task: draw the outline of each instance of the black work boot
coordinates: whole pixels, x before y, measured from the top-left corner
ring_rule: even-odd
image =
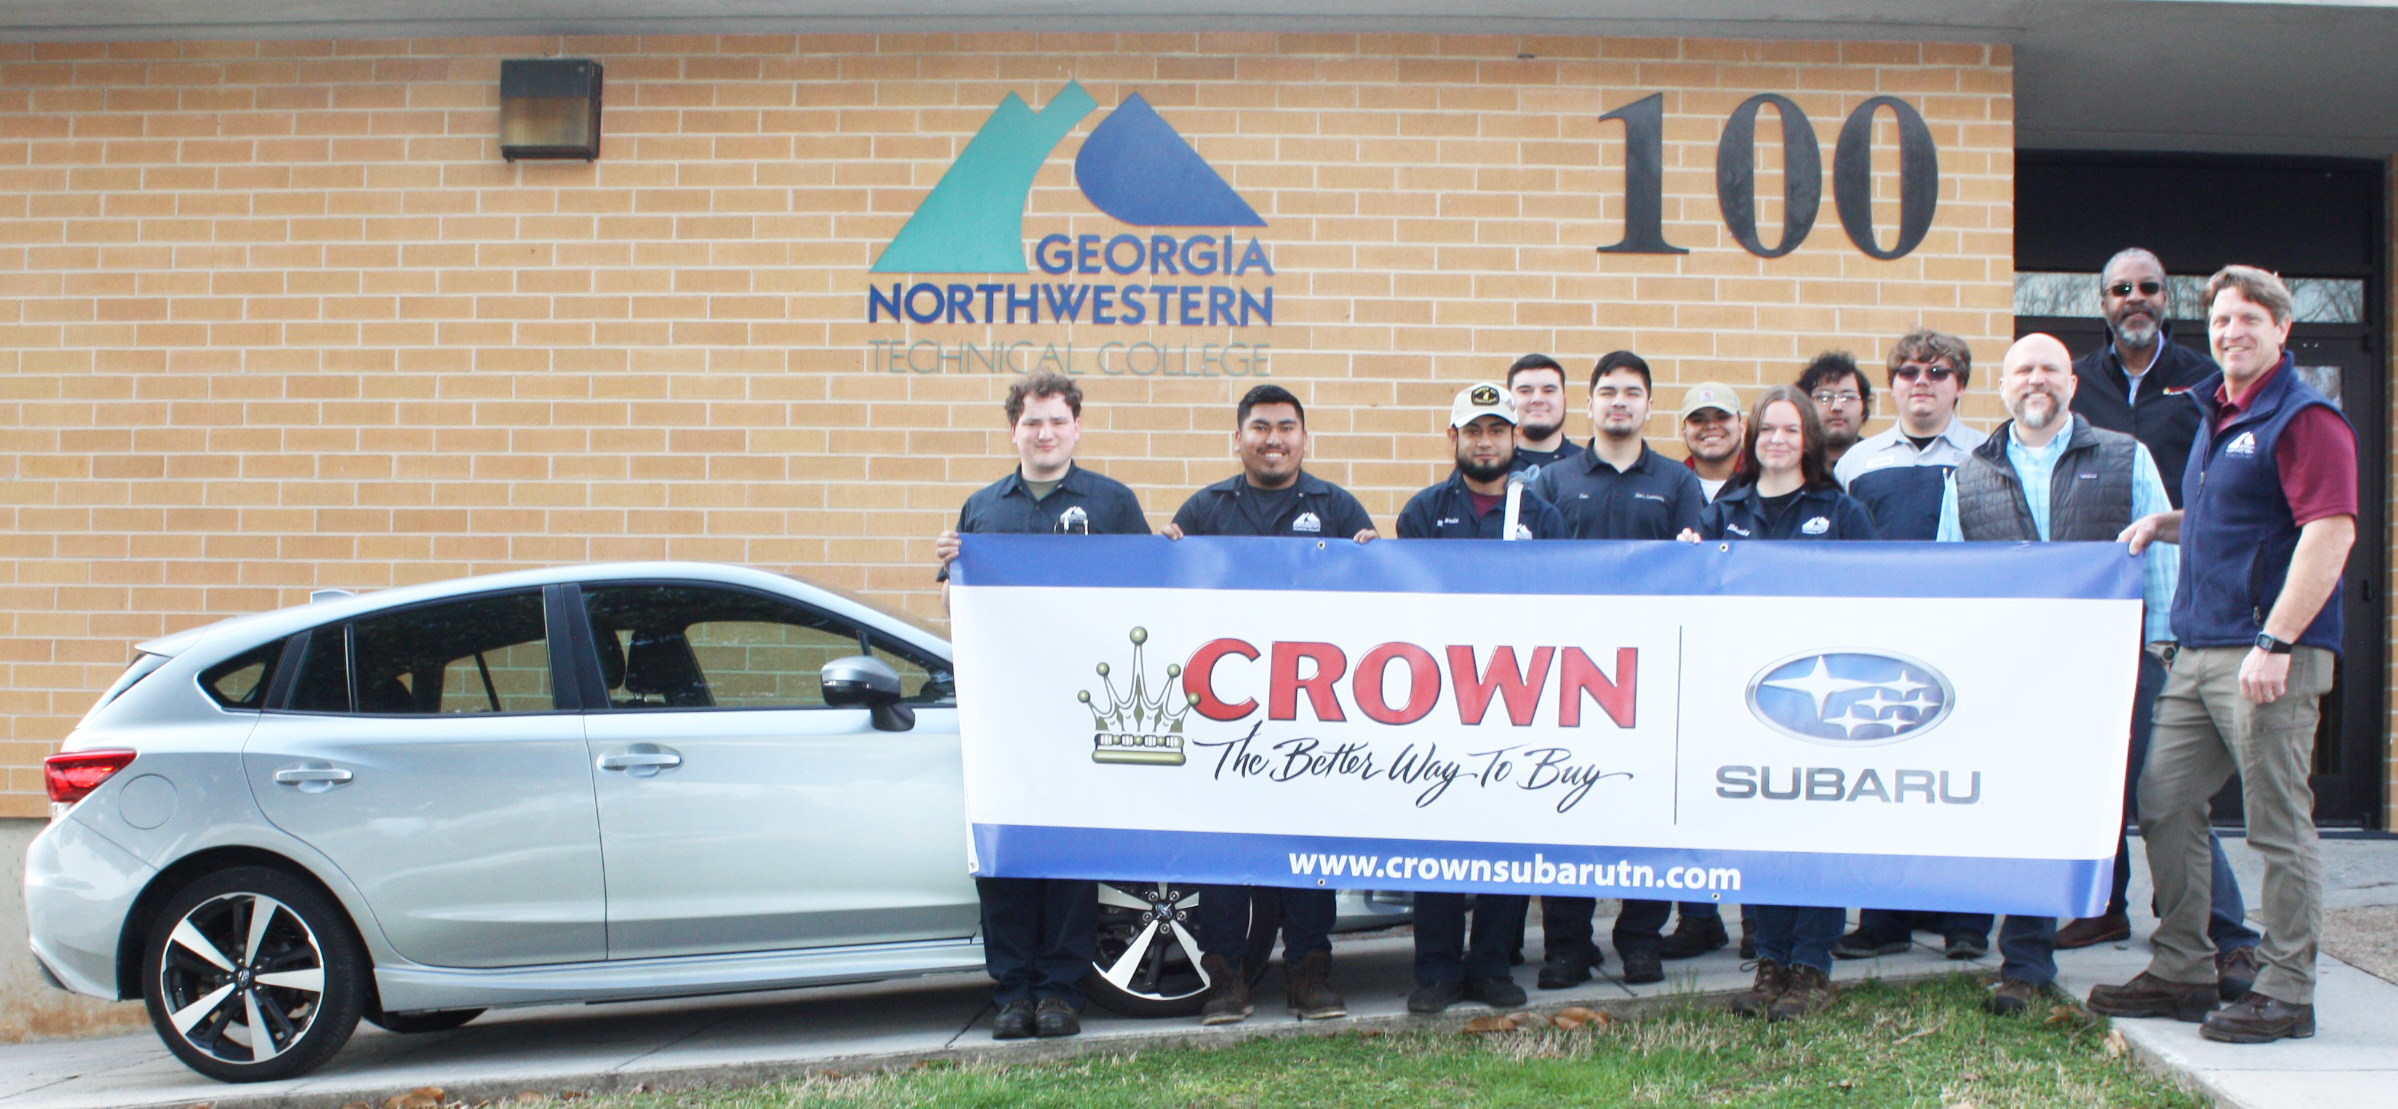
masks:
[[[1329,986],[1330,953],[1320,950],[1306,954],[1295,966],[1285,957],[1284,966],[1288,1007],[1302,1019],[1311,1020],[1345,1016],[1347,1012],[1344,999]]]
[[[1660,958],[1666,960],[1677,960],[1693,958],[1723,947],[1730,942],[1721,917],[1693,917],[1686,914],[1680,917],[1675,931],[1663,939],[1658,951]]]
[[[1540,989],[1565,989],[1590,981],[1592,969],[1601,959],[1596,951],[1579,948],[1569,948],[1548,953],[1535,981]]]
[[[1202,968],[1209,978],[1210,983],[1201,1012],[1203,1026],[1241,1022],[1252,1015],[1254,1010],[1244,970],[1217,953],[1202,956]]]
[[[1000,1040],[1030,1038],[1036,1034],[1036,1011],[1034,1002],[1028,999],[1019,999],[1008,1003],[999,1010],[993,1024],[993,1039]]]

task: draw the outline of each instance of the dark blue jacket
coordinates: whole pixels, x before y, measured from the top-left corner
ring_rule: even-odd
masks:
[[[1511,469],[1518,472],[1525,472],[1527,480],[1535,479],[1544,467],[1564,461],[1584,452],[1583,446],[1567,437],[1558,451],[1551,452],[1529,451],[1519,446],[1515,451]]]
[[[1725,488],[1703,512],[1699,532],[1706,539],[1835,540],[1870,540],[1878,538],[1873,520],[1862,505],[1830,483],[1804,490],[1778,520],[1770,520],[1754,483]],[[1880,472],[1892,470],[1937,470],[1933,467],[1892,467]]]
[[[2336,407],[2297,373],[2292,355],[2287,352],[2247,409],[2218,433],[2213,426],[2221,410],[2215,395],[2224,379],[2220,372],[2191,389],[2203,417],[2182,480],[2184,518],[2180,530],[2181,570],[2172,612],[2172,628],[2183,647],[2252,646],[2284,585],[2301,530],[2282,489],[2276,453],[2279,438],[2295,416],[2312,406]],[[2343,631],[2341,588],[2337,586],[2296,643],[2340,652]]]
[[[1462,475],[1454,472],[1448,481],[1421,490],[1410,499],[1399,516],[1397,535],[1404,539],[1430,538],[1451,539],[1504,539],[1505,500],[1488,513],[1477,517],[1472,495]],[[1557,509],[1528,488],[1522,493],[1517,525],[1529,531],[1528,539],[1550,539],[1571,537],[1565,521]]]
[[[961,534],[992,533],[1017,534],[1113,534],[1146,535],[1151,533],[1136,496],[1125,484],[1074,464],[1046,498],[1036,501],[1022,480],[1020,469],[972,494],[962,506],[956,530]],[[937,580],[948,580],[946,566],[937,573]]]
[[[1868,512],[1879,539],[1930,541],[1936,539],[1945,483],[1956,467],[1943,465],[1893,466],[1860,472],[1849,484],[1847,493]]]
[[[1348,539],[1373,526],[1369,515],[1352,495],[1338,486],[1302,471],[1297,478],[1297,495],[1276,519],[1262,523],[1251,518],[1244,499],[1254,493],[1244,473],[1196,491],[1175,514],[1174,522],[1190,536],[1287,536]]]
[[[2173,506],[2181,507],[2181,494],[2175,480],[2184,468],[2200,422],[2194,387],[2220,370],[2206,354],[2172,341],[2170,324],[2161,327],[2158,354],[2145,376],[2137,401],[2127,399],[2130,382],[2112,341],[2073,363],[2078,385],[2070,410],[2099,428],[2132,435],[2146,446],[2166,481]]]
[[[1706,498],[1696,473],[1679,463],[1670,461],[1644,445],[1637,461],[1628,470],[1618,471],[1590,449],[1542,468],[1531,489],[1563,514],[1574,539],[1671,540],[1686,528],[1695,528]]]

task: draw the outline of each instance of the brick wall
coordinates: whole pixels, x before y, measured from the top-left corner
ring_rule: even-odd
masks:
[[[1439,416],[1453,390],[1537,349],[1578,368],[1619,346],[1650,355],[1669,414],[1685,381],[1786,382],[1813,352],[1842,346],[1875,364],[1895,335],[1923,323],[1964,334],[1994,364],[2011,329],[2011,63],[2005,47],[1343,34],[985,35],[0,45],[0,543],[0,815],[42,813],[37,765],[144,637],[301,600],[311,586],[377,587],[529,565],[629,558],[711,559],[793,570],[935,618],[930,543],[966,494],[1012,465],[997,404],[1006,374],[872,371],[870,340],[1269,342],[1271,375],[1310,403],[1315,471],[1353,488],[1386,527],[1407,495],[1445,473]],[[868,266],[1006,93],[1043,106],[1072,78],[1107,109],[1140,92],[1264,215],[1278,309],[1270,329],[866,324]],[[1828,165],[1843,119],[1870,95],[1902,96],[1928,118],[1941,157],[1938,217],[1919,250],[1897,261],[1873,261],[1843,236],[1830,193],[1804,247],[1771,261],[1739,249],[1717,215],[1715,145],[1726,115],[1754,93],[1787,94],[1811,117]],[[1230,404],[1248,381],[1092,375],[1084,459],[1135,485],[1160,523],[1192,488],[1229,474]],[[504,164],[496,149],[498,60],[556,53],[606,63],[606,150],[597,164]],[[1682,256],[1598,255],[1621,234],[1623,130],[1598,115],[1664,93],[1666,233]],[[1031,197],[1026,237],[1122,231],[1081,197],[1069,169],[1096,112],[1045,163]],[[1779,130],[1769,112],[1758,131],[1760,223],[1780,227]],[[1885,113],[1875,154],[1878,225],[1897,225],[1895,130]],[[1984,376],[1967,410],[1981,424],[1998,412]]]

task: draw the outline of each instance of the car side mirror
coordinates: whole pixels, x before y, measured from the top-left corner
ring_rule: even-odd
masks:
[[[826,704],[841,707],[863,706],[869,708],[872,725],[881,731],[905,731],[914,728],[915,716],[912,707],[899,703],[903,695],[901,679],[889,665],[868,656],[853,656],[835,660],[824,665],[820,673],[821,689]]]

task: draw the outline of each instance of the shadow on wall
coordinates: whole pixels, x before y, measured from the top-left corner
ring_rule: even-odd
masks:
[[[23,897],[24,863],[27,846],[47,822],[36,819],[0,819],[0,860],[5,860],[0,891],[0,1043],[82,1038],[142,1032],[149,1026],[140,1003],[107,1002],[72,994],[46,984],[30,953]]]

